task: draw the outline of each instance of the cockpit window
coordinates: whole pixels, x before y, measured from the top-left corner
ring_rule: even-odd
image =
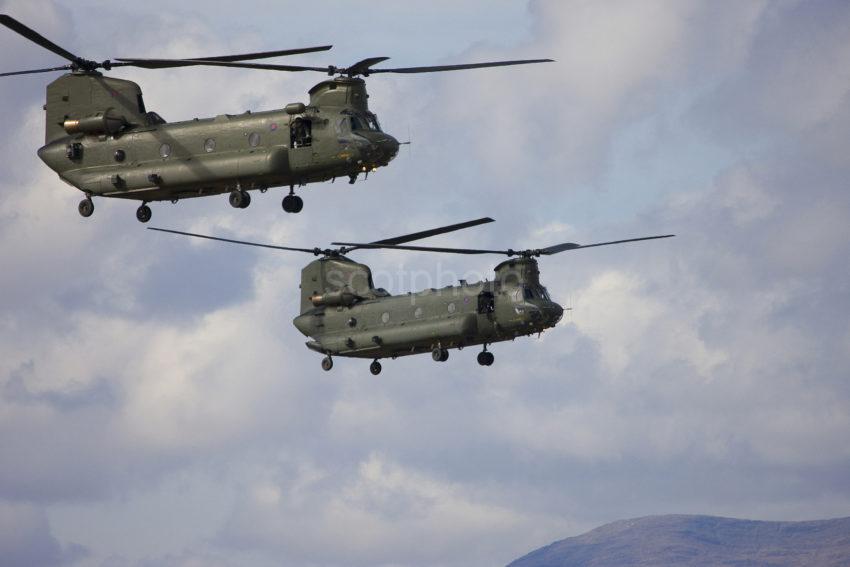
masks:
[[[350,115],[350,121],[351,129],[356,130],[381,131],[376,116],[372,114],[369,114],[364,116],[356,115]]]
[[[368,114],[367,117],[367,122],[370,130],[380,132],[381,130],[380,126],[377,120],[377,117],[373,114]]]
[[[548,294],[547,290],[542,286],[538,287],[523,287],[522,290],[523,296],[525,300],[542,299],[542,300],[551,301]]]

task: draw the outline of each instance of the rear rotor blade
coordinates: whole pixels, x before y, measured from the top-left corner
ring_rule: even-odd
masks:
[[[31,41],[52,52],[72,62],[76,63],[83,60],[81,58],[59,46],[10,16],[3,14],[0,17],[0,24],[4,25]]]
[[[420,251],[444,253],[451,253],[472,255],[473,254],[487,254],[514,255],[514,251],[510,250],[495,250],[473,249],[457,248],[435,247],[407,245],[396,245],[376,243],[361,243],[339,242],[332,242],[333,245],[367,249],[387,249],[411,251]]]
[[[551,59],[532,59],[528,60],[520,60],[489,62],[466,64],[431,66],[408,67],[396,68],[369,69],[368,74],[379,73],[422,73],[448,71],[495,67],[550,62],[555,62]]]
[[[257,243],[211,236],[174,230],[151,227],[146,227],[150,230],[200,238],[237,244],[274,249],[288,251],[294,251],[310,253],[315,255],[319,255],[324,252],[317,248],[312,249],[289,247],[266,244]]]
[[[237,62],[260,59],[285,56],[331,50],[332,46],[330,45],[263,52],[217,56],[213,56],[184,59],[156,59],[134,58],[119,58],[115,60],[131,65],[147,68],[164,68],[197,65],[204,61],[217,62]],[[187,61],[193,61],[197,63],[187,63]],[[322,71],[326,71],[326,68],[321,68]]]
[[[58,67],[51,68],[41,69],[21,71],[13,72],[0,73],[0,77],[5,76],[9,76],[29,74],[51,72],[55,71],[68,70],[72,69],[72,65],[67,65]]]
[[[660,235],[584,245],[573,243],[564,243],[541,249],[516,250],[510,249],[504,250],[475,249],[402,245],[396,245],[379,242],[367,243],[333,242],[334,245],[368,249],[389,249],[461,254],[471,255],[480,254],[495,254],[511,256],[531,256],[550,255],[569,250],[594,247],[640,241],[672,237],[676,235]]]
[[[286,56],[324,51],[330,50],[332,45],[320,46],[261,52],[242,54],[218,56],[191,58],[197,60],[223,61],[227,62],[252,60]]]
[[[126,65],[130,65],[139,67],[152,69],[187,66],[212,66],[268,70],[297,72],[298,71],[309,71],[328,72],[328,67],[315,67],[288,65],[281,65],[250,63],[244,63],[228,61],[192,59],[134,59],[120,58],[116,60]]]
[[[126,64],[146,68],[163,68],[183,66],[215,66],[292,72],[313,71],[331,74],[341,74],[353,77],[360,75],[367,76],[374,73],[420,73],[470,69],[550,62],[554,61],[550,59],[519,60],[453,65],[396,68],[388,69],[375,69],[370,66],[389,59],[385,57],[376,57],[363,60],[349,67],[342,67],[328,66],[324,67],[310,66],[262,64],[243,63],[238,61],[221,58],[217,59],[213,58],[205,59],[121,58],[115,59]]]
[[[537,252],[544,255],[550,255],[569,250],[602,246],[617,244],[656,239],[660,239],[673,237],[676,236],[671,234],[669,235],[663,235],[637,238],[591,244],[585,245],[581,245],[574,243],[565,243],[556,245],[541,249]]]
[[[350,66],[346,69],[339,71],[349,75],[350,76],[355,76],[363,74],[369,74],[371,66],[380,63],[389,59],[389,57],[374,57],[370,58],[364,59]]]

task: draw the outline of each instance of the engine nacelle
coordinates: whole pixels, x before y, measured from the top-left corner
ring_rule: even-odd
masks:
[[[339,290],[318,295],[314,295],[310,299],[313,305],[317,307],[324,306],[350,306],[357,302],[360,298],[355,294],[349,291]]]
[[[294,115],[303,114],[306,110],[306,105],[303,103],[291,103],[286,105],[284,109],[286,113],[290,115]]]
[[[126,119],[122,116],[115,114],[111,109],[98,112],[79,119],[73,119],[65,120],[63,124],[64,130],[69,134],[76,134],[80,133],[92,135],[113,134],[120,132],[127,124]]]

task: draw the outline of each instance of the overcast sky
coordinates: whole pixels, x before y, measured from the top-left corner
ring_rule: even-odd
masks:
[[[166,56],[187,57],[332,44],[331,52],[296,58],[306,64],[343,66],[368,56],[390,56],[396,66],[534,57],[554,57],[553,64],[431,75],[370,77],[370,104],[387,131],[414,144],[365,182],[310,185],[301,191],[306,209],[296,217],[280,210],[281,189],[255,196],[250,209],[233,210],[224,196],[154,205],[152,225],[302,247],[349,239],[376,239],[486,215],[498,222],[425,242],[467,246],[530,247],[676,233],[675,239],[571,252],[541,260],[542,279],[555,299],[573,309],[559,326],[541,337],[494,345],[495,365],[478,367],[473,349],[453,353],[443,365],[424,356],[385,361],[381,376],[368,374],[368,361],[340,359],[328,374],[290,321],[298,312],[301,255],[185,240],[144,230],[130,202],[99,199],[89,220],[75,211],[82,194],[60,181],[34,154],[44,139],[44,87],[59,74],[0,78],[0,505],[0,563],[4,565],[147,566],[487,566],[504,564],[534,548],[616,519],[660,513],[712,514],[755,519],[800,520],[850,515],[850,111],[850,4],[842,1],[551,1],[315,2],[29,1],[0,1],[0,8],[75,53],[93,59]],[[197,68],[152,71],[117,69],[111,74],[140,82],[148,107],[170,121],[277,107],[302,100],[321,75]],[[355,258],[371,265],[380,284],[395,293],[489,275],[498,259],[360,251]],[[55,66],[61,60],[8,30],[0,30],[0,71]]]

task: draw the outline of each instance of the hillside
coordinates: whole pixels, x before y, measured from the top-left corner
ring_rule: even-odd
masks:
[[[568,538],[539,549],[511,563],[508,567],[655,567],[725,566],[746,567],[845,567],[850,566],[850,518],[801,522],[768,522],[704,516],[666,515],[613,522],[576,537]]]

